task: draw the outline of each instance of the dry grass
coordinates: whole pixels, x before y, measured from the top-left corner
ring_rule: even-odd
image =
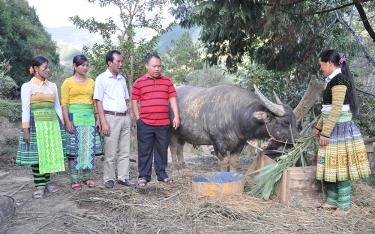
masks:
[[[96,189],[90,189],[86,188],[79,192],[73,191],[67,186],[69,176],[65,173],[55,175],[52,181],[61,188],[58,193],[43,201],[32,200],[29,195],[29,191],[25,191],[27,199],[23,200],[24,204],[17,208],[17,214],[13,219],[3,230],[7,233],[19,233],[15,227],[25,227],[28,233],[268,233],[375,233],[375,189],[364,184],[356,183],[354,188],[351,214],[347,217],[335,217],[331,212],[313,209],[313,203],[309,207],[297,205],[286,206],[274,201],[265,201],[245,195],[216,198],[203,197],[192,193],[191,181],[193,176],[217,170],[217,162],[215,157],[190,155],[187,162],[188,168],[184,170],[169,172],[174,179],[174,185],[165,185],[154,180],[144,189],[133,189],[116,187],[113,191],[104,189],[100,183],[102,177],[101,168],[96,169],[95,180],[100,184]],[[241,157],[241,172],[245,172],[252,158],[248,157]],[[60,203],[59,208],[52,211],[45,204]],[[136,175],[135,170],[136,164],[132,164],[132,176]]]
[[[161,185],[160,183],[151,183],[146,189],[124,190],[125,189],[111,191],[100,189],[82,191],[73,197],[77,205],[84,212],[65,213],[59,214],[57,221],[63,226],[68,227],[70,232],[109,233],[375,233],[375,189],[361,183],[356,185],[353,199],[352,214],[347,217],[336,217],[327,211],[317,211],[309,207],[287,206],[271,201],[264,201],[245,195],[226,197],[215,199],[194,195],[191,191],[191,178],[194,173],[190,170],[185,170],[180,177],[175,177],[176,183],[172,186]]]

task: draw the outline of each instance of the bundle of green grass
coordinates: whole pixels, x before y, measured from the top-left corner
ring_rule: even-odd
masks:
[[[299,159],[304,167],[304,163],[305,165],[304,152],[305,152],[312,147],[314,148],[316,140],[312,136],[308,136],[299,139],[294,142],[294,147],[287,151],[286,151],[277,159],[275,164],[271,164],[261,168],[251,180],[251,189],[248,193],[252,196],[264,199],[268,201],[273,194],[277,185],[281,178],[284,170],[290,167],[294,167]]]

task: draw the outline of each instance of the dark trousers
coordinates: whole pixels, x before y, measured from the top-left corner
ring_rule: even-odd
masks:
[[[138,166],[139,178],[146,178],[147,182],[151,180],[152,168],[152,160],[154,160],[154,165],[156,174],[159,181],[163,180],[168,177],[166,170],[168,158],[168,148],[170,140],[171,125],[157,126],[149,125],[145,124],[142,120],[137,120],[137,130],[138,152]]]

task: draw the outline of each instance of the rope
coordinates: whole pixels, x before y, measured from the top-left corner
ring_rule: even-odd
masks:
[[[291,142],[279,140],[271,134],[268,128],[267,122],[266,124],[265,122],[266,129],[269,136],[271,140],[276,141],[274,142],[278,142],[286,145],[287,144],[293,145],[293,142]]]

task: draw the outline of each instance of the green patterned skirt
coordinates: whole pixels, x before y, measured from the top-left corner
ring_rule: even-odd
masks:
[[[74,130],[73,133],[67,133],[66,151],[69,158],[74,160],[72,167],[77,170],[91,170],[95,168],[95,155],[103,155],[103,150],[100,135],[95,125],[95,118],[94,114],[93,105],[89,104],[72,104],[68,106],[69,114],[69,118],[72,122],[74,126]]]
[[[353,121],[351,113],[347,112],[343,112],[340,117],[333,130],[329,139],[329,144],[326,146],[321,146],[318,151],[317,170],[317,179],[329,182],[345,181],[350,180],[355,180],[369,177],[370,171],[367,152],[364,143],[361,133]],[[328,114],[323,114],[323,121],[328,120]]]
[[[50,173],[64,171],[64,156],[65,134],[64,128],[56,114],[54,107],[54,103],[46,102],[36,103],[31,104],[30,122],[30,127],[29,131],[30,135],[30,140],[29,144],[26,144],[23,139],[23,130],[19,130],[19,143],[17,152],[16,163],[20,165],[32,165],[39,164],[39,168],[40,174]]]

